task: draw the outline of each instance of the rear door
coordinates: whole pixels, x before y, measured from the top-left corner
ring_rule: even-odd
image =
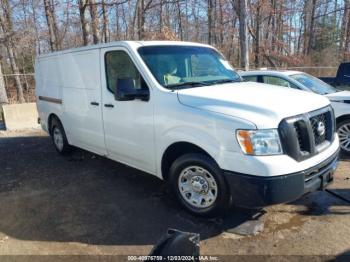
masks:
[[[155,173],[154,144],[153,106],[152,93],[149,87],[142,76],[128,50],[122,47],[118,48],[114,47],[101,49],[102,104],[103,108],[103,119],[107,152],[109,157],[116,160],[150,173]],[[116,100],[114,95],[118,78],[124,78],[132,79],[137,89],[148,89],[150,92],[150,99],[146,101],[139,100],[123,101]]]

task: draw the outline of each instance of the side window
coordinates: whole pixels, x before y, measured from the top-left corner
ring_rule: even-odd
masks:
[[[298,88],[293,85],[293,84],[286,80],[279,77],[271,76],[263,76],[263,81],[264,83],[274,85],[287,87],[294,88]]]
[[[116,89],[118,79],[127,79],[128,81],[132,81],[134,89],[149,89],[133,62],[129,56],[125,51],[112,51],[105,54],[105,64],[106,76],[107,88],[114,94]]]
[[[256,76],[242,76],[245,81],[258,82],[258,77]]]

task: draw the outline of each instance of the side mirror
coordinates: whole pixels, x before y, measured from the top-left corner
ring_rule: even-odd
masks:
[[[132,100],[139,99],[143,101],[148,101],[149,99],[149,90],[147,89],[135,89],[134,80],[131,78],[118,78],[117,80],[115,94],[115,100],[122,101],[130,101]]]

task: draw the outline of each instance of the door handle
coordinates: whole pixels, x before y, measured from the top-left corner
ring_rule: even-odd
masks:
[[[104,104],[104,106],[109,108],[113,108],[115,106],[112,104]]]
[[[94,106],[99,106],[99,103],[97,102],[91,102],[90,104]]]

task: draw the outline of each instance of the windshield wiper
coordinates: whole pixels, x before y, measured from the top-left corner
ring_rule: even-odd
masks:
[[[204,86],[209,84],[205,82],[192,81],[194,82],[184,82],[172,84],[166,85],[166,88],[172,89],[176,89],[184,87],[189,87]]]

